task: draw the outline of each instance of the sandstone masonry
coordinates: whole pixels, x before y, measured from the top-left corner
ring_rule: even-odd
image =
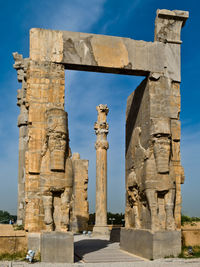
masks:
[[[78,155],[71,156],[69,141],[68,116],[64,109],[65,79],[65,69],[80,70],[132,75],[142,75],[147,77],[127,99],[126,125],[126,195],[125,228],[122,232],[121,241],[121,248],[142,256],[154,258],[178,254],[181,248],[180,227],[181,205],[181,185],[184,181],[184,173],[180,157],[180,84],[181,80],[180,69],[181,30],[189,15],[187,11],[171,10],[157,10],[154,42],[137,41],[133,39],[74,32],[37,29],[30,29],[30,55],[27,60],[17,53],[13,54],[15,61],[14,67],[17,71],[19,82],[22,82],[22,88],[18,93],[18,103],[20,110],[18,125],[20,130],[19,151],[19,172],[18,222],[25,224],[25,229],[30,232],[38,232],[42,230],[55,231],[77,231],[86,227],[88,216],[87,185],[88,179],[88,162],[80,159]],[[104,116],[104,121],[98,120],[96,129],[97,133],[97,169],[106,163],[106,152],[108,145],[105,132],[107,125]],[[106,225],[105,217],[106,207],[102,204],[97,210],[96,224]],[[106,195],[101,193],[101,186],[106,187],[106,171],[102,184],[98,184],[97,193],[97,202],[106,204]],[[141,237],[140,245],[132,246],[131,242],[139,233]],[[99,117],[106,114],[106,108],[100,105],[98,109]],[[172,250],[166,250],[166,241]],[[155,252],[156,248],[160,248],[159,253]],[[98,129],[105,129],[103,134]],[[104,145],[98,142],[99,137]]]

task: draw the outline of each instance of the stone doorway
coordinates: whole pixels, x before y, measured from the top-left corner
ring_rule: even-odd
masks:
[[[40,231],[47,228],[49,218],[44,219],[43,201],[48,195],[51,189],[51,183],[56,190],[64,188],[64,208],[63,217],[64,227],[69,218],[67,214],[73,199],[73,159],[70,152],[67,122],[67,115],[64,109],[65,69],[120,74],[145,76],[146,78],[128,98],[126,124],[127,136],[126,141],[126,214],[125,218],[126,226],[121,236],[121,247],[130,252],[149,258],[161,257],[179,254],[181,246],[180,224],[181,208],[181,185],[184,181],[184,175],[180,160],[180,84],[181,80],[180,71],[180,49],[181,45],[180,32],[188,17],[188,12],[182,11],[157,10],[154,42],[137,41],[132,39],[91,34],[35,29],[30,29],[30,58],[26,59],[16,53],[14,55],[16,61],[14,66],[18,71],[18,79],[22,84],[22,88],[19,92],[18,97],[20,109],[18,124],[20,128],[19,181],[20,186],[19,199],[19,208],[22,201],[26,208],[25,213],[21,215],[26,222],[25,227],[28,232]],[[134,246],[132,240],[142,234],[144,238]],[[155,244],[163,249],[155,252]],[[25,185],[23,177],[22,168],[26,173]],[[47,216],[51,205],[46,207]],[[62,114],[62,120],[60,120],[58,114]],[[143,241],[151,237],[149,242]],[[63,155],[58,160],[57,155]],[[167,246],[169,239],[171,247]],[[165,209],[166,217],[162,214]],[[161,222],[165,217],[166,223]],[[56,197],[55,204],[59,201]],[[163,207],[163,199],[164,195],[164,210]],[[158,245],[156,240],[160,240]]]
[[[94,130],[94,123],[97,119],[97,114],[96,107],[101,103],[106,103],[110,110],[108,116],[109,129],[108,138],[109,142],[108,157],[108,210],[114,213],[124,213],[125,209],[125,181],[124,177],[125,171],[125,160],[124,156],[125,152],[125,130],[126,104],[128,96],[134,91],[137,86],[144,78],[134,76],[99,73],[95,72],[71,71],[66,69],[65,73],[66,77],[65,104],[68,113],[70,145],[73,152],[79,151],[82,158],[89,159],[88,175],[89,179],[88,184],[88,194],[90,213],[95,212],[96,170],[96,153],[95,148],[96,136]],[[85,96],[81,95],[85,87]],[[87,97],[91,94],[91,98]]]

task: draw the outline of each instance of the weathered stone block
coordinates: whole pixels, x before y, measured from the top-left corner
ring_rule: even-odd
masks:
[[[181,124],[179,120],[177,120],[171,119],[171,129],[172,139],[176,141],[179,141],[181,136],[181,131],[180,127],[181,129]]]
[[[78,153],[74,153],[72,159],[74,176],[73,189],[74,198],[73,205],[73,216],[71,224],[72,231],[75,232],[80,232],[86,230],[87,230],[88,226],[89,213],[88,202],[87,190],[88,186],[88,164],[89,164],[88,160],[80,159],[80,155]]]
[[[73,263],[74,261],[74,239],[72,234],[68,232],[69,233],[61,232],[43,232],[41,236],[41,260],[42,262],[61,263]]]
[[[120,248],[130,253],[149,259],[155,259],[162,258],[170,256],[174,256],[177,257],[181,252],[181,231],[162,231],[154,232],[150,230],[128,229],[122,227],[120,237]]]
[[[44,104],[40,104],[34,103],[30,105],[29,112],[29,121],[30,123],[35,122],[44,122],[45,120],[45,116],[46,106]]]
[[[29,157],[29,165],[28,167],[29,173],[40,173],[41,159],[41,153],[39,152],[30,152],[28,153]]]
[[[28,233],[28,250],[34,250],[36,254],[40,252],[41,250],[41,233]]]

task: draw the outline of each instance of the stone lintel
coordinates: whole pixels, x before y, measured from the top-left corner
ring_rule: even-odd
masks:
[[[157,16],[155,34],[156,32],[155,42],[151,42],[139,41],[128,38],[84,33],[65,31],[45,30],[47,29],[34,28],[30,30],[30,59],[37,62],[38,61],[60,63],[64,65],[66,69],[85,71],[109,73],[142,76],[146,76],[150,73],[156,73],[165,74],[173,80],[180,82],[180,52],[178,48],[168,47],[165,41],[165,33],[166,29],[164,29],[164,38],[162,34],[163,24],[163,19]],[[168,41],[176,44],[180,42],[180,33],[181,27],[175,27],[175,32],[168,34],[168,29],[167,27]],[[172,64],[171,62],[171,58],[173,58]]]
[[[36,61],[47,61],[64,64],[67,69],[114,73],[121,74],[146,76],[150,72],[164,72],[164,55],[163,51],[164,47],[161,43],[154,42],[137,41],[129,38],[125,38],[93,34],[75,32],[65,31],[46,30],[46,29],[34,28],[30,30],[30,59]]]

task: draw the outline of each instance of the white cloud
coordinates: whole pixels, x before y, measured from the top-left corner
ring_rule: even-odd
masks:
[[[42,2],[37,6],[33,1],[31,10],[36,18],[36,20],[33,20],[35,24],[40,25],[39,27],[49,28],[57,30],[81,31],[89,31],[94,23],[96,23],[102,14],[103,10],[103,6],[106,0],[88,0],[84,1],[80,0],[61,0],[59,1],[46,1]]]

